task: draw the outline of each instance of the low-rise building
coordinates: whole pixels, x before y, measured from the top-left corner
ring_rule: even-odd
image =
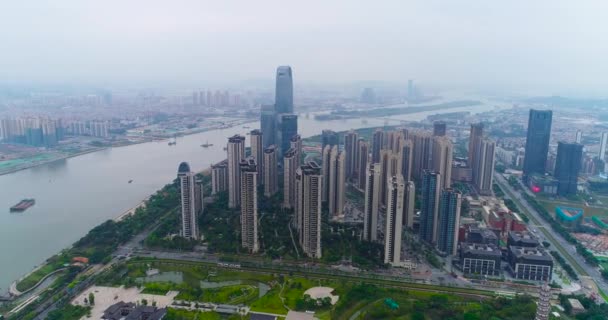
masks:
[[[531,247],[530,248],[538,247],[540,243],[539,243],[538,239],[527,232],[522,232],[512,231],[508,233],[507,246]]]
[[[102,319],[109,320],[160,320],[164,318],[166,314],[166,308],[159,308],[152,306],[138,306],[134,303],[131,302],[127,303],[121,301],[109,307],[105,310]]]
[[[553,269],[553,260],[549,253],[540,247],[535,248],[529,247],[509,246],[508,256],[509,268],[514,278],[523,280],[544,281],[550,281]]]
[[[552,177],[538,174],[532,174],[528,179],[528,186],[532,192],[537,193],[541,193],[549,195],[557,195],[558,181]]]
[[[467,242],[477,244],[489,244],[493,245],[498,246],[499,242],[498,236],[491,230],[483,228],[479,228],[475,226],[472,226],[468,228],[466,239]]]
[[[501,259],[502,255],[500,250],[495,244],[468,243],[460,243],[460,265],[464,274],[467,275],[497,275],[500,273]]]
[[[575,208],[559,206],[555,208],[555,216],[557,221],[564,225],[568,227],[575,227],[579,225],[583,219],[584,211],[580,208]]]

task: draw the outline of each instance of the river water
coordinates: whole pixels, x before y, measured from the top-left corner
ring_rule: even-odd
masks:
[[[10,283],[28,272],[52,255],[69,246],[92,228],[105,220],[117,217],[175,178],[180,161],[188,161],[194,171],[202,170],[227,157],[223,148],[226,144],[226,138],[235,134],[244,134],[252,129],[237,127],[214,130],[178,138],[176,146],[168,146],[167,142],[154,142],[108,149],[0,176],[0,265],[0,293],[6,291]],[[356,128],[382,126],[385,120],[368,118],[365,123],[360,119],[328,121],[320,122],[301,114],[299,120],[299,133],[304,137],[320,134],[322,128],[340,131]],[[392,118],[412,121],[424,119],[427,115],[445,112],[467,111],[480,112],[493,109],[495,104],[397,116]],[[24,198],[36,198],[36,204],[23,213],[9,213],[9,208]],[[207,141],[215,145],[207,149],[199,146]],[[258,128],[260,123],[248,123],[251,128]]]

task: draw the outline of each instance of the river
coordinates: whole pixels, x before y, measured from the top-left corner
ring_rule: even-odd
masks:
[[[152,142],[109,149],[59,161],[0,176],[0,245],[3,249],[0,255],[0,292],[6,291],[10,283],[28,272],[52,255],[69,246],[95,226],[108,219],[114,218],[136,205],[176,177],[177,168],[181,161],[188,161],[194,171],[202,170],[227,157],[223,148],[226,144],[226,138],[237,133],[244,134],[250,130],[238,126],[232,128],[210,131],[177,138],[176,146],[168,146],[166,142]],[[356,128],[382,126],[385,120],[369,118],[365,123],[360,119],[341,120],[320,122],[301,114],[299,120],[299,133],[304,137],[319,134],[324,128],[340,131]],[[423,119],[430,114],[461,111],[481,112],[493,109],[496,104],[403,115],[390,118],[413,121]],[[36,204],[23,213],[9,213],[9,208],[24,198],[36,198]],[[207,149],[199,146],[207,141],[215,145]],[[258,128],[260,123],[249,123],[250,128]]]

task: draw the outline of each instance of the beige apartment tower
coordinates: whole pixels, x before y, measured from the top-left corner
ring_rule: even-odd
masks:
[[[258,219],[257,196],[257,170],[255,160],[252,156],[248,158],[240,161],[240,173],[241,182],[240,186],[241,202],[241,227],[242,247],[248,250],[249,253],[255,253],[259,251],[258,234],[258,227],[257,223]]]

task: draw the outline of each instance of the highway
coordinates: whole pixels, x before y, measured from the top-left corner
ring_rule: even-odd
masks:
[[[583,257],[577,253],[576,248],[553,230],[540,215],[522,196],[520,192],[513,189],[501,174],[495,173],[495,180],[501,188],[517,205],[530,220],[529,224],[535,229],[541,232],[552,247],[560,253],[572,266],[581,276],[587,276],[592,278],[601,291],[608,294],[608,285],[603,281],[599,269],[586,263]]]

